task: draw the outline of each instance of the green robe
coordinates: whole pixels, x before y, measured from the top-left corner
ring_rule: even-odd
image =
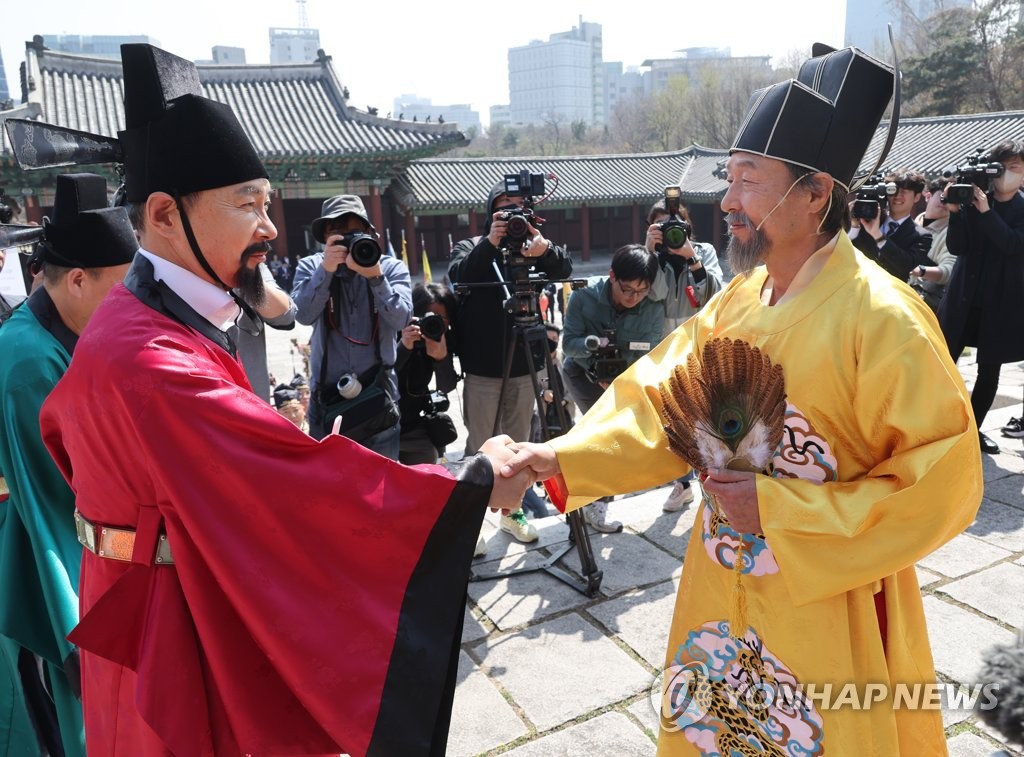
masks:
[[[74,696],[63,672],[64,662],[74,648],[65,638],[78,622],[78,588],[81,554],[74,523],[75,498],[43,445],[39,428],[40,410],[44,400],[67,370],[76,337],[60,320],[47,293],[41,288],[0,329],[0,468],[4,473],[10,493],[0,527],[0,635],[46,660],[46,673],[53,693],[66,755],[85,755],[81,704]],[[11,696],[22,697],[19,684],[0,689],[0,717],[15,718],[25,704],[6,701]],[[13,720],[0,720],[0,742],[19,731]],[[9,754],[21,754],[15,748]]]

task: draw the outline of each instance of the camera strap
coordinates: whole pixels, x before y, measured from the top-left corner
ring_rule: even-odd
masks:
[[[321,330],[322,338],[322,352],[317,391],[323,405],[325,400],[323,393],[327,387],[326,380],[328,359],[329,331],[334,330],[341,331],[340,314],[341,306],[345,299],[339,276],[332,275],[328,303],[322,314],[323,326]],[[372,326],[370,339],[374,348],[375,362],[379,374],[383,373],[388,367],[383,365],[378,336],[378,328],[379,316],[368,281],[364,280],[367,289],[368,305]]]

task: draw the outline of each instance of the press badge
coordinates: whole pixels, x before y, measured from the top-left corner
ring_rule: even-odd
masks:
[[[628,348],[632,351],[647,352],[651,350],[651,344],[648,342],[635,342],[631,341]]]

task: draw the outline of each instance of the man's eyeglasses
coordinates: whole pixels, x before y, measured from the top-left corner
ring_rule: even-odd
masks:
[[[618,279],[615,279],[616,284],[618,284],[620,290],[623,295],[629,297],[637,296],[642,297],[647,295],[649,291],[649,287],[636,288],[624,286]]]

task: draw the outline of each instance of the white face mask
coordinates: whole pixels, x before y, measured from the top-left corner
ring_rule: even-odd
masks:
[[[1005,171],[1002,176],[995,179],[993,183],[996,190],[1001,193],[1005,193],[1014,191],[1020,188],[1022,180],[1024,177],[1024,172]]]

